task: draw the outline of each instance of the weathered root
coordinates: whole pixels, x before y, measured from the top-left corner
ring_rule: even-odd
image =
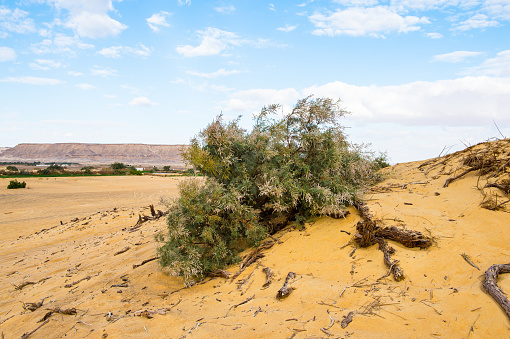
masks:
[[[417,247],[422,248],[429,248],[432,244],[432,239],[418,231],[400,229],[394,226],[381,228],[373,218],[366,203],[359,202],[355,204],[358,209],[363,220],[360,220],[356,226],[357,233],[355,235],[355,239],[361,247],[367,247],[377,243],[379,244],[379,249],[383,252],[385,264],[389,267],[389,273],[381,278],[383,278],[392,273],[396,281],[400,281],[405,278],[403,271],[398,265],[398,260],[392,261],[390,255],[394,253],[394,249],[388,246],[385,239],[389,239],[400,243],[409,248]]]
[[[483,284],[484,289],[486,290],[488,294],[492,296],[495,301],[502,307],[509,319],[510,319],[510,302],[501,289],[497,284],[497,279],[499,274],[506,273],[510,273],[510,263],[508,264],[492,265],[485,273],[485,278]]]
[[[393,253],[394,249],[390,247],[391,248],[388,248],[387,243],[384,239],[376,237],[375,238],[375,239],[379,245],[379,249],[383,252],[385,265],[386,264],[389,268],[389,272],[390,270],[393,275],[394,279],[397,281],[401,281],[405,279],[404,273],[402,269],[398,266],[398,260],[392,261],[390,256],[390,252]]]
[[[429,248],[432,244],[432,239],[422,233],[417,231],[411,230],[400,229],[394,226],[389,227],[380,228],[375,231],[375,236],[386,239],[396,241],[409,248],[419,247],[420,248]]]

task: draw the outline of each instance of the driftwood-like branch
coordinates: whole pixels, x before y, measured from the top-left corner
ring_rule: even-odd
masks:
[[[499,274],[506,273],[510,273],[510,263],[508,264],[492,265],[485,273],[485,278],[483,284],[484,289],[486,290],[488,294],[492,296],[495,301],[502,307],[509,319],[510,319],[510,302],[501,289],[497,284],[497,279]]]
[[[240,269],[235,273],[231,279],[232,279],[232,281],[236,278],[249,266],[254,262],[259,259],[265,256],[262,252],[262,250],[265,250],[271,248],[276,242],[276,240],[267,240],[260,244],[259,246],[244,257],[240,264]]]
[[[222,277],[226,279],[227,279],[230,277],[230,273],[224,270],[218,269],[217,270],[210,272],[209,272],[206,274],[210,277]]]
[[[400,229],[394,226],[389,227],[380,228],[375,231],[375,236],[386,239],[396,241],[409,248],[419,247],[420,248],[429,248],[432,244],[432,239],[422,233],[417,231],[411,230]]]
[[[456,180],[473,171],[478,170],[482,168],[484,163],[482,162],[477,165],[466,170],[460,174],[454,177],[450,178],[445,181],[444,188],[448,187],[450,183]]]
[[[263,285],[262,287],[265,288],[270,287],[268,286],[272,283],[272,279],[274,275],[271,269],[272,268],[266,267],[263,270],[263,271],[266,275],[266,281]]]
[[[28,338],[39,329],[43,326],[49,322],[49,319],[46,319],[45,321],[36,328],[30,332],[24,333],[20,338],[20,339],[24,339]]]
[[[149,262],[159,259],[159,256],[155,256],[157,257],[152,257],[154,258],[147,259],[143,261],[139,264],[135,264],[133,265],[133,269],[134,269],[143,265],[144,265]]]
[[[127,252],[130,248],[131,247],[127,246],[126,247],[119,251],[115,253],[114,252],[114,256]]]
[[[21,290],[25,287],[29,285],[37,284],[35,283],[37,282],[25,281],[27,282],[23,282],[19,284],[10,283],[14,286],[15,290]]]
[[[296,275],[294,272],[289,272],[285,280],[285,282],[281,289],[277,292],[276,298],[280,300],[285,298],[289,296],[292,292],[294,289],[294,288],[289,286],[290,280],[294,279]]]
[[[137,223],[133,226],[134,227],[122,229],[127,231],[130,232],[134,232],[138,230],[144,222],[146,222],[150,220],[156,220],[160,218],[169,214],[169,210],[164,212],[160,210],[155,211],[154,206],[151,204],[149,207],[151,212],[151,216],[147,216],[143,215],[143,216],[139,214],[139,217]]]
[[[405,277],[403,271],[398,265],[398,260],[392,261],[390,255],[390,251],[394,253],[394,249],[390,248],[391,249],[388,248],[387,243],[384,239],[375,237],[375,239],[379,245],[379,249],[383,252],[384,260],[385,264],[389,267],[389,269],[393,274],[393,276],[396,281],[400,281],[405,279]]]
[[[349,312],[347,316],[341,321],[341,326],[343,329],[347,327],[352,321],[355,314],[352,310],[351,312]]]

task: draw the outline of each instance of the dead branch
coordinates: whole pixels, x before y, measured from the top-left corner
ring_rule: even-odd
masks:
[[[119,251],[115,253],[114,252],[114,256],[115,256],[126,252],[131,248],[128,246]]]
[[[151,216],[147,216],[143,215],[143,216],[139,214],[139,217],[137,223],[133,226],[134,227],[122,229],[129,232],[134,232],[138,230],[144,222],[151,220],[156,220],[164,216],[168,215],[169,211],[162,212],[164,211],[158,210],[157,213],[154,209],[154,207],[151,203],[149,206],[151,212]]]
[[[268,267],[267,267],[263,269],[263,271],[266,275],[266,281],[263,285],[262,287],[264,288],[268,288],[271,283],[272,283],[272,279],[274,275],[274,274],[270,268]]]
[[[278,240],[267,240],[262,243],[255,249],[245,256],[240,264],[240,269],[235,273],[231,279],[232,282],[235,278],[236,278],[249,266],[254,262],[259,259],[265,256],[261,251],[264,250],[271,248],[277,241]]]
[[[480,268],[472,262],[467,254],[463,253],[461,255],[467,263],[474,267],[475,268],[479,270],[480,270]]]
[[[251,300],[255,297],[255,294],[245,300],[241,302],[230,307],[225,316],[226,317],[230,311],[231,310],[236,308],[244,304],[245,304]]]
[[[157,257],[152,257],[154,258],[147,259],[143,261],[139,264],[135,264],[133,265],[133,269],[134,269],[143,265],[144,265],[149,262],[159,259],[159,256],[155,256]]]
[[[293,272],[289,272],[285,280],[285,282],[281,289],[277,292],[276,298],[280,300],[285,298],[289,296],[295,288],[293,287],[288,286],[290,282],[290,280],[294,279],[296,276],[297,275]]]
[[[76,285],[82,281],[87,280],[87,281],[91,279],[91,278],[96,276],[100,274],[99,273],[93,276],[90,276],[90,275],[83,278],[77,281],[75,281],[69,284],[67,284],[63,287],[67,288],[70,288],[74,286],[75,285]]]
[[[20,339],[24,339],[28,338],[39,329],[43,326],[49,322],[49,319],[46,319],[45,321],[36,328],[30,332],[24,333],[20,338]]]
[[[484,163],[483,162],[478,164],[477,165],[466,170],[460,174],[454,177],[450,178],[445,181],[444,188],[448,187],[450,183],[456,180],[473,171],[481,169],[483,167]]]
[[[375,239],[378,243],[379,244],[379,248],[383,253],[384,260],[385,264],[389,267],[389,269],[393,274],[393,276],[396,281],[400,281],[405,279],[405,277],[403,271],[398,265],[398,260],[394,261],[391,260],[390,253],[390,249],[389,249],[385,240],[381,238],[375,237]],[[394,248],[393,251],[391,252],[394,252]]]
[[[36,282],[26,281],[27,282],[23,282],[19,284],[10,283],[14,286],[15,290],[21,290],[25,287],[29,285],[33,285],[37,283]]]
[[[488,294],[492,296],[495,301],[502,307],[508,317],[510,318],[510,302],[502,290],[497,284],[497,279],[499,274],[506,273],[510,273],[510,263],[508,264],[492,265],[485,273],[485,278],[483,284],[484,289],[486,290]]]
[[[217,270],[210,272],[209,271],[207,275],[210,277],[222,277],[226,279],[228,279],[230,275],[230,273],[224,270],[218,269]]]
[[[390,226],[392,227],[378,228],[375,232],[375,236],[386,239],[396,241],[409,248],[419,247],[420,248],[429,248],[432,244],[432,239],[429,237],[418,231],[410,230],[400,229],[394,226]]]
[[[22,302],[23,306],[22,304],[23,309],[28,310],[33,312],[34,311],[41,307],[43,305],[44,299],[41,300],[41,301],[34,303],[30,302],[28,303]]]
[[[352,310],[351,312],[349,312],[347,316],[341,321],[341,326],[343,329],[347,327],[352,321],[355,314]]]

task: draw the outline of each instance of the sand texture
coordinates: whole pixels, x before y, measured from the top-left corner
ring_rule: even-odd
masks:
[[[353,207],[346,218],[338,219],[323,217],[310,222],[301,230],[290,227],[276,234],[277,244],[261,252],[265,255],[249,266],[235,279],[209,278],[190,288],[183,288],[182,280],[162,273],[156,259],[137,266],[156,256],[155,234],[166,229],[165,218],[146,222],[133,233],[129,229],[135,225],[139,214],[150,215],[148,204],[164,210],[159,198],[175,196],[180,178],[150,177],[124,177],[27,179],[28,189],[6,190],[8,179],[0,179],[0,331],[8,338],[19,338],[32,331],[31,338],[251,338],[259,337],[274,338],[510,338],[510,320],[502,309],[482,288],[484,272],[492,265],[510,263],[510,203],[497,206],[509,198],[507,192],[498,187],[482,188],[493,181],[504,182],[510,171],[506,167],[494,177],[475,169],[444,186],[446,179],[454,177],[472,166],[469,160],[492,156],[498,161],[510,157],[510,142],[506,141],[481,144],[450,156],[419,162],[400,164],[384,170],[385,180],[366,193],[366,203],[374,217],[381,225],[403,227],[434,237],[434,245],[427,249],[407,248],[393,241],[387,241],[396,251],[392,256],[404,271],[405,279],[398,283],[389,275],[377,245],[359,249],[353,241],[360,215]],[[293,293],[280,301],[276,297],[290,271],[296,274],[288,283]],[[510,292],[510,274],[501,274],[497,282],[503,291]],[[265,268],[271,268],[273,281],[267,286]],[[226,269],[232,275],[240,269],[237,265]],[[483,202],[493,209],[481,208]]]

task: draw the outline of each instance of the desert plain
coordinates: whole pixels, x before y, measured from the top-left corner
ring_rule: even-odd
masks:
[[[490,197],[502,203],[509,198],[506,193],[495,187],[484,187],[493,178],[473,170],[445,186],[445,180],[465,172],[466,158],[486,155],[491,152],[500,156],[510,156],[509,139],[498,142],[498,148],[484,143],[455,154],[430,160],[400,164],[381,170],[384,180],[366,192],[364,199],[374,217],[380,224],[419,231],[435,240],[429,249],[407,248],[396,242],[388,241],[395,251],[392,257],[404,271],[405,279],[397,283],[390,274],[377,245],[361,248],[353,241],[360,215],[352,206],[345,218],[322,217],[309,221],[302,229],[291,225],[273,236],[274,246],[261,252],[265,254],[235,278],[211,277],[186,289],[181,278],[167,275],[158,264],[155,234],[166,231],[165,218],[150,220],[134,228],[140,215],[150,216],[149,204],[162,211],[167,209],[165,202],[178,194],[177,183],[187,178],[146,176],[44,178],[27,178],[27,189],[6,190],[9,179],[0,179],[0,333],[6,338],[295,338],[510,338],[510,320],[500,306],[482,288],[484,273],[491,265],[510,263],[510,204],[503,204],[493,210],[480,205]],[[290,271],[296,273],[291,282],[292,293],[281,301],[275,297]],[[510,292],[510,274],[501,274],[497,282],[503,291]],[[264,268],[271,268],[273,281],[268,285]],[[235,265],[226,269],[232,275],[240,269]],[[510,168],[504,168],[500,175],[508,175]],[[350,314],[352,321],[341,323]]]

